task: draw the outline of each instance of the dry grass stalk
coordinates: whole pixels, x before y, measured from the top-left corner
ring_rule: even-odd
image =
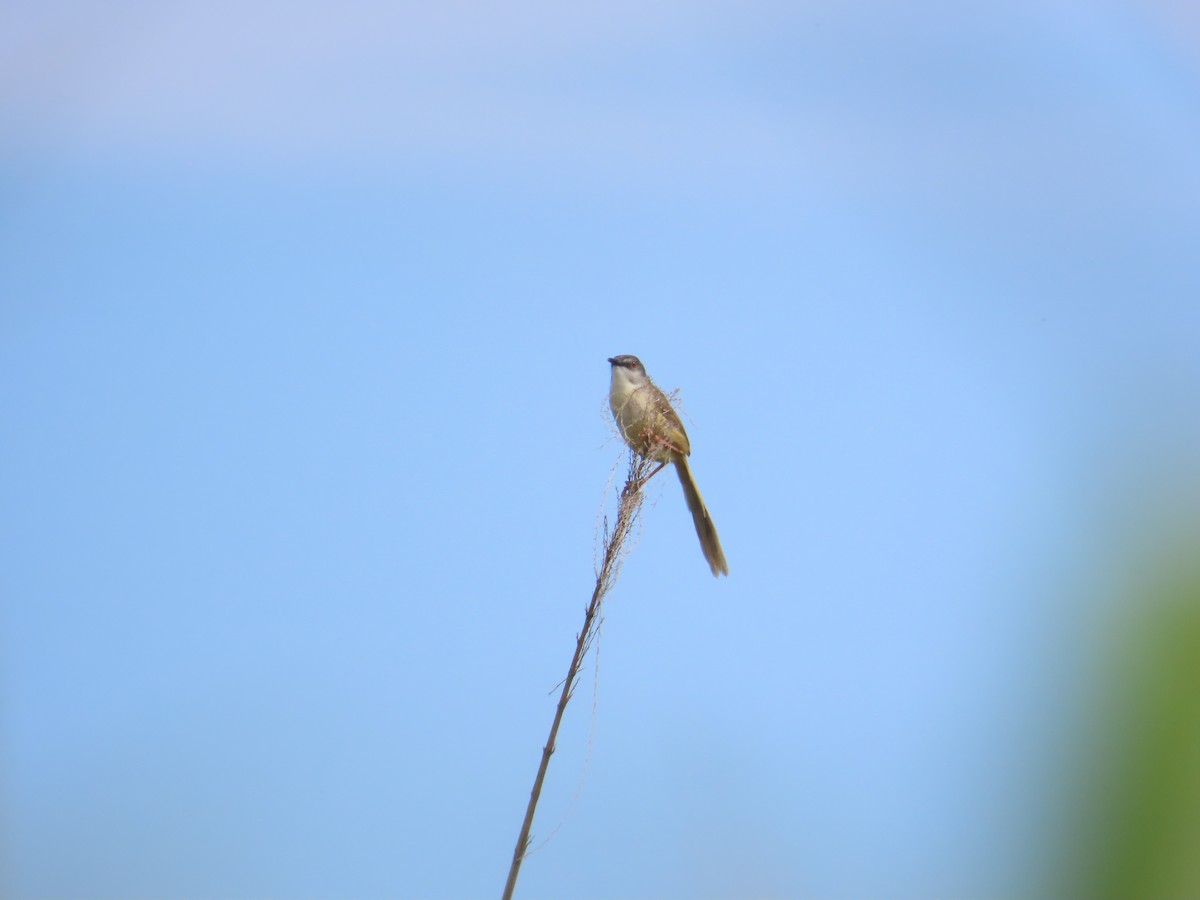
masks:
[[[610,531],[606,518],[603,536],[603,554],[596,576],[594,591],[586,608],[583,626],[577,637],[574,651],[556,708],[549,734],[542,755],[504,889],[503,900],[511,900],[521,864],[529,848],[533,820],[550,759],[555,749],[556,737],[567,705],[574,693],[582,662],[589,650],[601,623],[601,610],[603,599],[614,584],[623,561],[629,550],[627,542],[639,514],[643,502],[642,486],[655,469],[655,464],[631,452],[628,476],[619,496],[616,522]]]

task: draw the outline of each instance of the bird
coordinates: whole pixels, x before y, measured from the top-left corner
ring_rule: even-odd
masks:
[[[615,421],[624,441],[640,456],[661,463],[651,474],[671,462],[676,469],[704,556],[714,576],[728,575],[728,567],[715,526],[693,477],[688,462],[691,451],[690,442],[679,416],[664,393],[651,381],[641,361],[634,355],[620,355],[607,359],[611,366],[610,405]]]

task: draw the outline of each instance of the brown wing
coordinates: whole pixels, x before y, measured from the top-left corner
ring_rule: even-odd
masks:
[[[656,386],[651,383],[648,387],[656,413],[654,432],[655,439],[674,451],[686,456],[690,456],[690,442],[680,418],[667,396]]]

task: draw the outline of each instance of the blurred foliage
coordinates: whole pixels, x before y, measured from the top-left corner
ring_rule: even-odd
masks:
[[[1100,732],[1095,746],[1080,749],[1086,767],[1084,796],[1074,828],[1077,847],[1060,874],[1065,876],[1065,889],[1054,894],[1086,900],[1139,900],[1200,898],[1200,551],[1177,555],[1143,574],[1122,623],[1114,657],[1104,680]]]

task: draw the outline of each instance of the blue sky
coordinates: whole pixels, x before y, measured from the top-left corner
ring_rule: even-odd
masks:
[[[1160,521],[1197,506],[1200,390],[1200,18],[1182,3],[1016,2],[993,8],[865,2],[603,4],[9,3],[0,14],[0,519],[4,559],[0,614],[0,894],[17,897],[478,897],[498,894],[592,578],[596,525],[622,453],[607,418],[608,355],[637,353],[662,388],[681,392],[695,474],[721,533],[732,575],[711,579],[673,481],[653,487],[637,545],[608,604],[599,654],[568,713],[534,831],[554,838],[525,863],[518,897],[1014,896],[1031,885],[1058,820],[1093,649],[1111,624],[1111,590]]]

